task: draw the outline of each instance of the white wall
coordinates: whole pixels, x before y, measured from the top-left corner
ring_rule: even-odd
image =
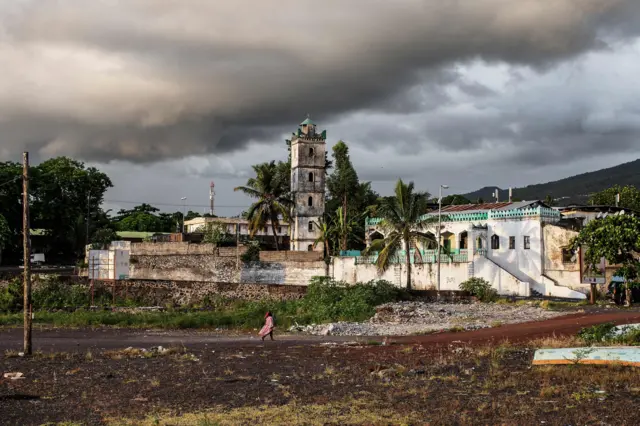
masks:
[[[539,220],[523,219],[524,220],[512,219],[508,220],[492,220],[487,222],[488,227],[487,238],[487,257],[521,281],[529,282],[533,287],[542,286],[542,257],[541,234],[541,224]],[[491,249],[491,238],[494,234],[500,237],[500,248],[496,250]],[[515,236],[515,249],[509,249],[509,236]],[[528,236],[530,241],[530,249],[524,249],[524,236]]]
[[[391,265],[384,273],[380,275],[375,264],[363,264],[355,265],[355,257],[333,257],[332,262],[332,274],[334,279],[352,284],[374,280],[384,279],[399,287],[406,288],[406,266],[402,264]],[[459,290],[459,284],[468,278],[468,263],[441,263],[441,290]],[[418,264],[412,266],[412,285],[414,289],[419,290],[435,289],[437,285],[437,264]]]

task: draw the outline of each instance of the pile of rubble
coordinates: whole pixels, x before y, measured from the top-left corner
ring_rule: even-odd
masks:
[[[454,329],[470,330],[531,321],[542,320],[555,317],[564,313],[549,311],[533,305],[488,304],[484,303],[460,304],[451,304],[416,302],[399,302],[382,305],[378,307],[375,315],[369,320],[363,323],[341,322],[326,324],[315,324],[303,326],[295,325],[289,329],[293,332],[301,332],[314,335],[364,336],[407,335]]]

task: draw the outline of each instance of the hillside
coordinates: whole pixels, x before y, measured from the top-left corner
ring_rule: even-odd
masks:
[[[586,203],[591,193],[597,192],[615,185],[632,185],[640,187],[640,159],[609,168],[582,174],[551,182],[532,185],[513,189],[513,198],[524,200],[544,199],[549,195],[557,200],[558,204],[565,205],[576,203]],[[481,197],[486,203],[493,199],[493,193],[496,187],[485,187],[463,196],[474,202]],[[508,200],[508,189],[499,188],[500,200]]]

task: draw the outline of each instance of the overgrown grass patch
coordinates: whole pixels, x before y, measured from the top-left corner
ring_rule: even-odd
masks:
[[[376,306],[384,303],[396,301],[407,297],[404,291],[385,281],[375,281],[353,285],[321,277],[313,279],[304,298],[300,300],[278,301],[265,300],[257,302],[249,301],[216,299],[208,311],[185,311],[171,310],[163,312],[125,312],[78,310],[71,312],[36,311],[33,324],[48,325],[56,327],[85,327],[108,326],[132,328],[143,327],[170,329],[206,329],[215,328],[256,329],[262,327],[266,310],[275,314],[277,328],[285,329],[296,323],[300,324],[319,323],[338,321],[363,321],[374,315]],[[21,326],[23,319],[22,313],[0,313],[0,326]]]

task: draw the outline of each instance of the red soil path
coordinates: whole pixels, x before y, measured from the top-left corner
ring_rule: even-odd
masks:
[[[585,313],[573,314],[542,321],[505,325],[501,327],[454,333],[449,332],[422,336],[407,336],[388,338],[388,343],[444,344],[459,341],[474,344],[479,344],[494,341],[508,340],[513,343],[524,342],[534,339],[553,336],[559,336],[575,335],[581,328],[603,323],[611,322],[617,325],[636,323],[640,323],[640,311],[617,311],[608,313]]]

